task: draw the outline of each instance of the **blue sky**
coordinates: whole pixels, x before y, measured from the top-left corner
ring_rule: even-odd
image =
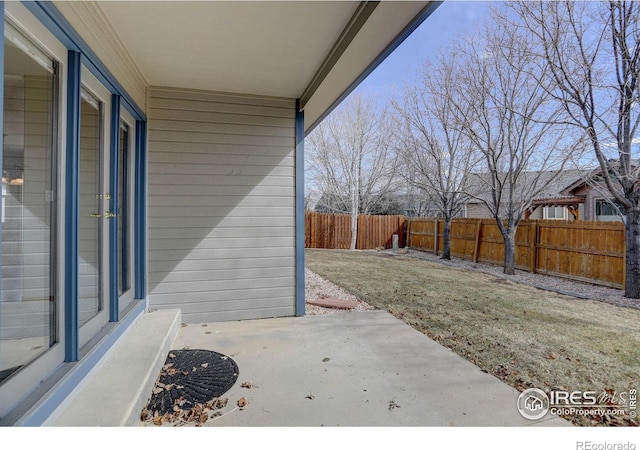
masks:
[[[402,88],[403,84],[415,77],[426,59],[439,53],[440,49],[445,47],[460,33],[466,30],[477,28],[481,20],[488,15],[490,2],[484,1],[468,1],[446,0],[372,73],[356,90],[356,92],[371,92],[385,98]]]

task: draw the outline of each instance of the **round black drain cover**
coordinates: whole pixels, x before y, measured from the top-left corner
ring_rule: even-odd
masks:
[[[154,388],[146,409],[153,413],[157,411],[160,416],[166,413],[172,414],[177,400],[183,410],[188,410],[197,404],[203,404],[224,394],[234,385],[238,377],[239,372],[237,364],[228,356],[210,350],[171,350]]]

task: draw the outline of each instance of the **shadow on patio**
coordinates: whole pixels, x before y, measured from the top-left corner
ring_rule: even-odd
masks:
[[[184,348],[212,350],[230,356],[239,366],[238,382],[223,396],[229,404],[220,412],[224,415],[207,422],[206,426],[561,426],[570,424],[555,417],[532,421],[523,418],[516,409],[517,391],[385,312],[375,311],[328,315],[199,324],[179,325],[179,314],[170,319],[168,310],[144,315],[130,334],[122,338],[109,358],[62,413],[49,425],[136,425],[136,418],[151,392],[149,382],[153,384],[167,355],[167,350]],[[154,352],[147,348],[155,338],[162,328],[151,324],[150,319],[162,320],[178,333],[175,339],[165,337],[163,350],[158,352],[154,371],[146,364],[147,385],[141,389],[139,381],[131,385],[138,393],[137,403],[125,392],[121,401],[109,394],[106,384],[135,377],[131,370],[146,372],[142,362]],[[131,415],[129,422],[113,415],[119,408]],[[236,408],[239,398],[245,398],[247,403],[243,409]],[[253,384],[253,389],[242,388],[244,381]],[[116,405],[118,401],[128,403],[126,409]],[[142,366],[134,370],[135,360]]]

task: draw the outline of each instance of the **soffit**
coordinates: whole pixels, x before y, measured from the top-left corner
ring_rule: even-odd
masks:
[[[114,33],[114,39],[127,54],[122,58],[133,63],[148,85],[293,98],[302,97],[337,41],[357,10],[362,7],[361,2],[346,1],[90,1],[85,13],[108,22],[104,28]],[[348,45],[304,101],[305,123],[307,128],[322,116],[414,19],[429,2],[417,1],[391,1],[378,4],[366,21],[348,41]],[[92,22],[79,14],[68,18],[73,26],[75,21]]]

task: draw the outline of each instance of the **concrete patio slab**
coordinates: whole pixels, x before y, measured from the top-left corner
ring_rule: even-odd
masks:
[[[238,364],[240,373],[237,384],[223,396],[229,400],[228,406],[222,411],[225,415],[207,423],[208,426],[562,426],[571,425],[566,421],[555,417],[535,422],[523,418],[516,409],[517,391],[382,310],[331,315],[202,324],[191,324],[179,330],[173,348],[209,349],[231,356]],[[241,397],[248,402],[244,409],[234,408]],[[256,386],[250,389],[240,387],[244,381]]]

